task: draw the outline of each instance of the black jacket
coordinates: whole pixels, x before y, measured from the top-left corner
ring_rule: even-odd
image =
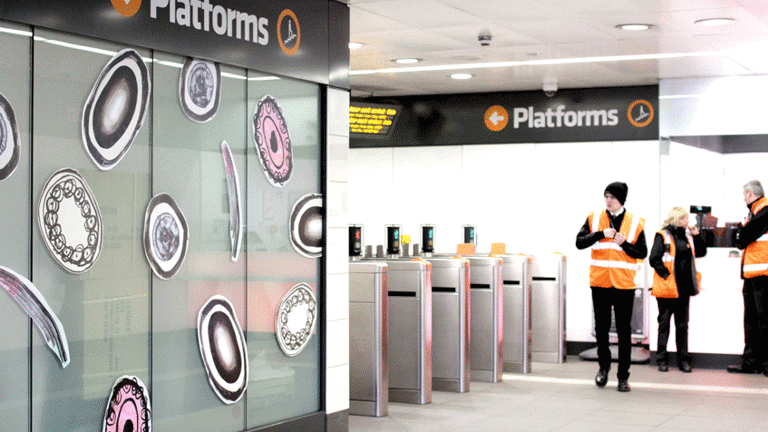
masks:
[[[590,247],[595,243],[605,238],[603,231],[598,231],[594,233],[590,233],[589,217],[587,218],[577,235],[576,242],[577,249],[581,250]],[[637,259],[645,259],[648,253],[644,230],[640,230],[637,241],[633,244],[628,240],[621,244],[621,248],[629,257]],[[621,227],[626,211],[622,211],[622,213],[615,217],[608,213],[609,218],[613,227],[617,229]],[[595,217],[599,216],[596,211]]]
[[[676,250],[674,266],[675,280],[679,295],[695,295],[693,287],[693,277],[695,277],[695,273],[693,265],[693,255],[685,235],[685,228],[679,227],[667,226],[662,229],[671,234],[674,242]],[[663,260],[664,253],[667,249],[662,234],[656,233],[649,257],[649,263],[659,276],[666,280],[671,274],[664,265]],[[707,248],[701,234],[693,236],[695,255],[697,257],[702,257],[706,255]]]

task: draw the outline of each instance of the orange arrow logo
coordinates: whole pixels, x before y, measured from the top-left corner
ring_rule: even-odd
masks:
[[[141,0],[110,0],[113,6],[122,16],[126,17],[130,17],[134,15],[139,9],[141,5]]]
[[[494,105],[487,109],[484,116],[485,126],[492,131],[497,132],[503,130],[507,126],[509,117],[507,110],[503,107],[499,105]]]

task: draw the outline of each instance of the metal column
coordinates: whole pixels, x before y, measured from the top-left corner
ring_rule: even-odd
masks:
[[[372,262],[349,262],[350,340],[350,414],[379,417],[388,415],[389,379],[387,358],[388,336],[388,298],[387,294],[388,280],[388,264]]]
[[[563,363],[566,359],[565,295],[566,283],[566,257],[558,253],[553,254],[533,256],[531,265],[532,285],[532,361],[555,363]]]
[[[521,373],[526,374],[531,372],[531,346],[532,342],[531,333],[531,274],[530,267],[532,260],[530,256],[520,254],[516,255],[498,255],[503,260],[502,275],[504,290],[503,302],[504,306],[504,319],[503,368],[504,372]]]
[[[471,285],[471,339],[470,356],[471,380],[495,383],[502,381],[503,365],[503,292],[501,259],[493,257],[465,256],[470,261]]]
[[[470,262],[459,258],[426,258],[432,265],[432,302],[433,306],[432,347],[432,384],[433,390],[456,392],[462,393],[469,391],[470,385]]]

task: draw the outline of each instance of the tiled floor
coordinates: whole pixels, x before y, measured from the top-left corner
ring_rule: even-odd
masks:
[[[632,392],[617,393],[614,363],[607,387],[601,389],[594,386],[594,376],[597,370],[597,362],[580,361],[578,357],[569,357],[565,364],[533,363],[531,375],[505,374],[503,383],[493,384],[472,382],[468,393],[432,392],[432,404],[417,405],[389,403],[389,416],[378,418],[350,416],[349,432],[405,432],[409,431],[430,432],[564,431],[615,432],[656,431],[739,431],[747,432],[768,431],[768,378],[762,375],[729,374],[724,370],[695,370],[688,375],[672,368],[666,373],[658,372],[653,365],[632,365],[630,381]]]

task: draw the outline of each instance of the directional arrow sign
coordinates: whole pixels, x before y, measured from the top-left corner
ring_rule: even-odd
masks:
[[[487,109],[484,116],[485,126],[492,131],[497,132],[503,130],[507,126],[508,122],[508,114],[507,110],[503,107],[499,105],[494,105]]]

